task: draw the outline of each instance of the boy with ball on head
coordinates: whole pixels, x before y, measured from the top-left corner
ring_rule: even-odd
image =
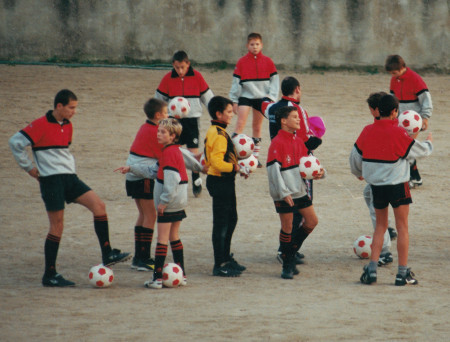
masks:
[[[247,38],[247,47],[248,53],[239,59],[235,67],[229,97],[233,103],[233,111],[239,116],[236,125],[233,136],[242,133],[245,127],[250,110],[253,109],[252,137],[255,143],[254,156],[258,159],[260,150],[261,138],[261,130],[264,117],[260,111],[261,99],[268,98],[273,101],[277,100],[279,91],[279,77],[273,60],[261,53],[263,47],[262,36],[258,33],[250,33]]]
[[[173,69],[163,77],[156,91],[155,98],[163,100],[166,102],[175,97],[180,96],[186,98],[190,105],[189,117],[178,119],[183,128],[179,143],[181,145],[186,145],[187,149],[194,154],[198,154],[199,140],[199,119],[202,114],[202,102],[206,107],[210,100],[214,95],[206,82],[200,72],[192,68],[190,61],[186,52],[181,50],[173,55],[172,61]],[[202,190],[201,179],[198,172],[192,171],[193,194],[196,197],[200,196]]]
[[[380,119],[365,127],[359,136],[351,152],[350,161],[352,168],[352,173],[360,179],[365,179],[371,186],[376,217],[376,225],[373,237],[371,258],[369,264],[364,266],[363,273],[360,278],[361,283],[368,284],[377,282],[377,267],[383,243],[383,238],[388,226],[388,209],[389,203],[393,207],[398,235],[397,241],[398,261],[398,272],[395,279],[395,286],[403,286],[409,284],[414,285],[418,284],[414,274],[407,265],[409,240],[408,223],[409,205],[412,201],[408,184],[409,178],[409,162],[405,159],[409,156],[420,156],[432,146],[422,146],[426,144],[431,145],[432,138],[430,134],[422,145],[410,137],[404,129],[398,126],[397,116],[399,103],[397,97],[390,95],[385,95],[380,98],[378,108]]]
[[[54,101],[54,108],[11,137],[9,141],[10,148],[19,166],[39,181],[41,195],[45,205],[50,224],[44,247],[45,261],[45,272],[42,279],[42,285],[52,287],[60,287],[75,286],[74,282],[67,280],[56,271],[56,260],[64,225],[64,211],[65,203],[77,203],[83,205],[92,212],[94,220],[94,228],[100,244],[102,255],[102,262],[106,266],[125,261],[130,257],[129,253],[123,253],[117,249],[112,249],[109,238],[108,220],[104,202],[99,197],[96,193],[77,177],[74,158],[69,149],[72,139],[72,124],[69,120],[75,115],[78,102],[76,95],[71,90],[63,89],[56,94]],[[26,151],[26,146],[31,146],[36,167],[34,166]]]
[[[295,254],[300,248],[305,240],[318,224],[318,220],[310,197],[308,196],[306,186],[300,176],[299,165],[301,157],[308,155],[308,151],[302,139],[296,136],[296,131],[300,129],[300,117],[296,107],[288,106],[277,109],[276,118],[277,122],[281,128],[271,143],[268,152],[267,167],[270,195],[274,201],[276,212],[280,215],[281,227],[279,237],[281,256],[283,263],[281,277],[285,279],[292,279],[298,271],[295,265]],[[298,211],[304,219],[299,230],[292,231],[293,211]],[[325,170],[321,169],[319,173],[314,179],[322,178]]]

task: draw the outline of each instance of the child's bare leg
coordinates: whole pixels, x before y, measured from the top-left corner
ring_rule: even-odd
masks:
[[[408,225],[409,205],[401,205],[395,209],[394,207],[394,212],[397,230],[398,230],[398,239],[397,244],[398,258],[398,262],[399,266],[407,266],[408,259],[409,237],[408,229]]]
[[[61,238],[63,232],[64,220],[64,210],[59,210],[57,211],[47,211],[50,226],[49,229],[49,234]]]
[[[136,201],[139,201],[141,210],[142,210],[143,217],[141,226],[148,228],[154,229],[155,224],[157,215],[153,200],[143,199],[139,199]]]
[[[135,203],[138,210],[138,217],[136,221],[135,226],[141,226],[143,225],[144,217],[144,212],[140,201],[142,200],[140,199],[135,199]]]
[[[238,116],[235,128],[234,133],[238,134],[242,133],[245,127],[249,113],[251,108],[250,106],[240,105],[239,107],[238,105],[237,116]]]
[[[388,207],[382,209],[375,209],[376,217],[376,225],[372,241],[371,261],[378,263],[379,258],[383,244],[384,239],[384,235],[387,229],[388,225]]]
[[[92,190],[91,190],[76,198],[75,202],[84,206],[92,212],[94,216],[102,216],[106,215],[106,207],[104,203],[96,193]]]
[[[252,137],[257,138],[261,138],[261,131],[264,118],[264,117],[261,112],[255,109],[253,109],[253,113],[252,130]]]
[[[303,226],[308,228],[312,231],[317,225],[318,223],[318,219],[314,209],[313,205],[310,206],[299,210],[300,214],[303,216],[304,220]]]

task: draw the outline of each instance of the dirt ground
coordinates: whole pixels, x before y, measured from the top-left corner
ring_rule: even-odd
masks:
[[[0,169],[1,181],[0,204],[0,341],[7,341],[315,341],[447,341],[450,333],[450,295],[448,179],[450,141],[447,133],[450,122],[448,114],[450,81],[449,75],[424,75],[433,98],[434,110],[430,125],[435,147],[433,155],[418,162],[424,185],[412,191],[413,201],[410,212],[410,265],[414,270],[420,283],[415,287],[393,287],[397,266],[396,245],[393,241],[394,264],[379,269],[377,285],[367,286],[358,283],[365,261],[353,255],[352,245],[357,236],[373,233],[362,191],[365,184],[351,175],[348,163],[349,152],[360,131],[372,121],[365,101],[370,92],[388,90],[389,76],[351,73],[300,74],[280,71],[280,79],[289,74],[300,79],[303,92],[302,104],[310,115],[322,115],[328,127],[323,144],[315,153],[328,171],[328,178],[315,183],[314,204],[320,223],[304,245],[305,263],[293,281],[280,279],[281,266],[275,258],[280,224],[268,191],[266,168],[260,169],[248,179],[237,179],[239,221],[231,246],[236,259],[249,268],[240,278],[228,279],[212,277],[211,200],[206,190],[198,199],[189,194],[188,217],[181,225],[181,237],[184,245],[188,286],[176,289],[149,290],[142,286],[151,273],[131,271],[129,262],[112,266],[116,277],[113,286],[107,289],[94,289],[89,285],[87,274],[91,266],[100,262],[100,252],[89,211],[77,205],[68,205],[65,217],[65,229],[58,256],[57,270],[78,285],[74,288],[56,289],[42,287],[43,250],[48,224],[37,182],[19,168],[11,155],[7,142],[9,137],[52,107],[54,95],[62,88],[72,89],[79,97],[79,111],[73,119],[74,135],[71,151],[76,157],[78,175],[105,200],[110,222],[110,236],[113,247],[132,252],[134,248],[133,229],[137,213],[134,202],[125,196],[124,175],[113,173],[113,169],[125,163],[130,145],[144,118],[142,105],[154,92],[165,71],[100,68],[66,68],[47,66],[10,66],[0,65]],[[231,70],[220,71],[200,70],[215,94],[227,96],[231,82]],[[268,124],[264,121],[262,159],[266,159],[269,144]],[[206,110],[201,120],[202,138],[210,124]],[[251,134],[249,119],[246,133]]]

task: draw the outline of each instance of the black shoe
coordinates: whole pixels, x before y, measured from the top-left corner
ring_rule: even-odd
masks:
[[[136,263],[135,263],[137,271],[147,271],[145,272],[153,271],[155,266],[155,263],[153,259],[150,258],[146,260],[136,260]]]
[[[368,265],[366,265],[363,267],[363,271],[364,271],[360,278],[361,283],[370,285],[371,283],[375,283],[377,280],[377,276],[376,272],[369,272]]]
[[[304,259],[304,255],[298,252],[297,251],[294,257],[295,259],[295,263],[298,265],[304,264],[303,257]]]
[[[75,286],[75,283],[71,281],[67,280],[60,274],[56,273],[56,274],[52,276],[48,276],[44,275],[42,279],[42,285],[48,287],[70,287]]]
[[[394,228],[390,227],[388,227],[388,229],[389,235],[391,240],[395,240],[397,237],[397,233]]]
[[[418,282],[415,278],[414,279],[415,275],[411,270],[410,267],[409,269],[408,267],[406,276],[402,276],[401,274],[397,274],[396,277],[395,282],[395,286],[415,285],[419,284],[418,283]]]
[[[231,262],[228,262],[223,265],[219,267],[214,267],[213,270],[213,276],[228,277],[239,277],[242,273],[236,269],[232,266]]]
[[[194,184],[193,187],[193,193],[195,198],[196,196],[196,198],[200,196],[202,191],[202,185],[197,186],[197,185]]]
[[[293,279],[294,275],[294,273],[292,267],[286,266],[288,267],[283,266],[282,272],[281,274],[281,278],[286,279]]]
[[[233,268],[241,272],[245,271],[246,269],[246,267],[238,263],[233,257],[233,253],[231,253],[230,256],[229,262]]]
[[[293,263],[291,267],[292,269],[293,275],[298,275],[300,272],[298,268],[297,268],[295,263]]]
[[[378,263],[378,266],[384,266],[388,264],[393,262],[393,258],[392,253],[388,252],[385,253],[380,255]]]
[[[106,256],[103,256],[103,265],[106,266],[110,266],[120,262],[123,262],[131,258],[131,257],[130,253],[121,253],[121,251],[117,249],[112,249],[110,253]]]

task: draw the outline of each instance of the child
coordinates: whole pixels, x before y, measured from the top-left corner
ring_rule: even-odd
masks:
[[[322,144],[322,140],[314,135],[311,130],[309,124],[309,118],[308,113],[304,110],[300,104],[302,92],[299,81],[294,77],[287,76],[281,83],[282,98],[276,103],[264,101],[262,105],[262,111],[269,120],[269,124],[270,138],[273,139],[281,128],[276,119],[276,113],[281,107],[291,106],[297,108],[299,114],[300,112],[300,128],[296,132],[296,136],[301,138],[309,151],[313,151]],[[297,210],[293,214],[293,231],[300,229],[302,218],[301,214]],[[306,183],[308,195],[313,199],[313,180],[301,180]],[[297,252],[295,255],[296,264],[303,264],[303,254]],[[281,255],[282,255],[281,248],[279,248],[277,255],[278,262],[283,263]]]
[[[132,173],[126,173],[126,187],[127,195],[134,199],[139,213],[134,229],[135,243],[135,255],[132,261],[131,267],[140,271],[152,271],[154,268],[154,260],[150,258],[150,253],[156,219],[156,210],[154,205],[153,196],[154,180],[144,177],[140,177]],[[131,146],[129,156],[127,161],[127,165],[139,164],[151,167],[159,160],[162,154],[163,146],[157,142],[157,127],[160,120],[168,117],[167,102],[153,98],[147,101],[144,105],[144,111],[147,117],[146,121],[140,128]]]
[[[399,113],[409,110],[413,110],[419,113],[422,118],[422,130],[425,131],[428,127],[428,121],[432,114],[433,107],[430,93],[426,84],[420,76],[408,67],[402,57],[398,55],[391,55],[386,58],[385,68],[392,76],[390,83],[390,92],[398,98],[399,102]],[[422,185],[422,180],[416,165],[416,161],[413,157],[410,161],[410,180],[409,184],[410,188]]]
[[[69,149],[72,139],[72,125],[69,120],[75,115],[78,102],[76,95],[70,90],[64,89],[57,93],[54,100],[54,109],[48,111],[46,115],[33,121],[33,122],[10,138],[9,144],[13,154],[20,167],[39,182],[41,193],[49,219],[50,225],[44,248],[45,260],[45,272],[42,279],[42,285],[52,287],[60,287],[75,286],[74,282],[67,280],[56,271],[56,260],[64,225],[64,202],[69,203],[74,202],[83,205],[93,213],[95,231],[100,244],[102,255],[102,262],[106,266],[125,261],[130,257],[129,253],[122,253],[117,249],[112,249],[109,240],[109,232],[107,215],[104,202],[100,199],[96,193],[77,177],[74,158]],[[34,160],[38,166],[34,167],[25,149],[31,144]]]
[[[263,47],[262,38],[259,33],[252,33],[248,35],[247,44],[248,53],[239,59],[234,70],[232,84],[229,94],[229,98],[233,101],[233,110],[238,116],[236,125],[233,136],[243,132],[251,108],[253,107],[253,112],[252,135],[255,145],[254,152],[255,158],[259,157],[261,138],[261,131],[262,123],[264,118],[261,114],[260,109],[260,99],[267,97],[273,101],[277,100],[279,91],[279,77],[275,66],[272,60],[261,52]],[[257,166],[261,167],[260,162]]]
[[[376,215],[376,225],[373,237],[372,250],[370,263],[364,267],[364,271],[359,280],[364,284],[370,284],[377,281],[377,267],[383,242],[383,237],[388,226],[388,207],[390,203],[393,207],[398,235],[397,247],[398,255],[398,272],[394,285],[401,286],[408,284],[414,285],[418,283],[413,272],[407,267],[409,238],[408,233],[408,221],[409,205],[412,201],[408,185],[409,176],[409,165],[405,158],[409,155],[416,157],[429,154],[432,148],[432,138],[430,133],[425,143],[420,143],[409,136],[405,130],[398,126],[397,118],[399,102],[395,96],[385,95],[380,98],[378,109],[381,120],[375,120],[373,124],[366,126],[358,138],[351,153],[350,160],[353,174],[360,179],[364,179],[370,184],[373,196],[373,203]]]
[[[206,183],[208,191],[212,198],[213,222],[212,238],[214,254],[214,259],[213,276],[230,277],[238,277],[246,268],[235,261],[230,253],[232,236],[238,220],[236,206],[235,179],[236,172],[240,171],[236,151],[230,137],[226,131],[226,127],[230,124],[233,116],[233,103],[229,100],[220,96],[215,96],[211,100],[208,106],[208,110],[212,119],[211,126],[208,131],[205,140],[205,156],[206,166],[209,167]]]
[[[318,223],[318,219],[315,213],[311,198],[307,194],[306,186],[300,177],[299,162],[301,157],[308,155],[307,149],[303,141],[295,134],[300,128],[300,117],[296,107],[281,107],[276,114],[276,119],[281,128],[276,136],[272,141],[269,148],[267,166],[270,193],[281,222],[281,228],[279,238],[282,254],[283,266],[281,275],[282,279],[293,279],[294,274],[298,274],[295,264],[295,254]],[[298,210],[304,219],[299,230],[292,232],[293,212]],[[321,178],[324,174],[323,168],[316,179]]]
[[[162,80],[156,91],[155,97],[167,102],[178,95],[184,97],[189,101],[190,109],[188,117],[179,120],[183,128],[180,139],[179,144],[182,145],[186,144],[188,150],[195,154],[198,154],[199,140],[199,119],[202,114],[202,102],[206,107],[210,100],[214,95],[202,75],[191,67],[188,56],[185,51],[178,51],[173,56],[172,60],[173,70],[165,75]],[[202,190],[201,179],[198,172],[192,172],[192,179],[193,193],[195,197],[200,196]]]

